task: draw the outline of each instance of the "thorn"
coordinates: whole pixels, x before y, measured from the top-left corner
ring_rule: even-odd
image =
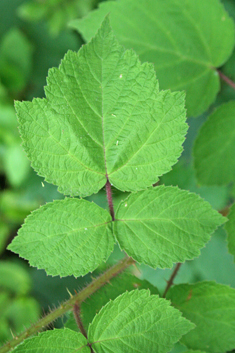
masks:
[[[73,296],[67,287],[66,289],[71,299],[72,297],[73,299]]]
[[[12,334],[13,339],[15,339],[15,337],[10,327],[11,336]]]

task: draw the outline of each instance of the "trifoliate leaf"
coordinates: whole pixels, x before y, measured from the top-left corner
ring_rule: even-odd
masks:
[[[181,341],[189,348],[209,352],[225,352],[235,349],[235,290],[227,286],[215,283],[216,282],[202,282],[195,284],[183,284],[172,287],[167,294],[167,298],[171,300],[173,305],[182,312],[184,317],[196,324],[196,328],[184,336]]]
[[[229,253],[233,255],[234,257],[234,263],[235,261],[235,205],[234,203],[232,207],[231,205],[230,211],[228,217],[229,221],[226,223],[225,228],[227,232],[228,236],[228,245]]]
[[[87,345],[87,341],[85,337],[81,333],[75,332],[66,328],[67,329],[57,329],[41,333],[36,337],[34,337],[27,339],[13,350],[12,353],[53,353],[72,353],[76,352],[83,353],[90,353],[90,349]]]
[[[89,325],[92,321],[95,316],[98,312],[110,299],[114,300],[117,296],[127,291],[131,291],[136,288],[141,289],[149,289],[152,294],[159,294],[158,289],[145,280],[142,280],[128,273],[124,273],[119,276],[115,278],[113,278],[111,282],[102,287],[95,293],[90,297],[85,300],[81,305],[81,314],[84,327],[87,329]],[[72,328],[76,326],[74,326],[74,315],[66,322],[66,327]],[[76,325],[78,330],[77,323]]]
[[[63,276],[73,275],[77,277],[88,273],[96,269],[101,262],[107,259],[113,249],[114,244],[114,240],[111,229],[111,217],[108,212],[95,204],[81,199],[67,199],[46,204],[26,218],[25,223],[19,231],[18,235],[9,246],[10,250],[18,254],[22,257],[28,260],[31,265],[41,269],[45,269],[47,273],[54,276],[58,275]]]
[[[199,182],[206,185],[224,185],[235,181],[235,160],[234,156],[235,144],[235,100],[222,105],[214,111],[202,127],[195,142],[194,152],[196,175]]]
[[[133,48],[140,56],[141,60],[153,62],[158,76],[161,89],[186,90],[188,116],[195,116],[205,111],[215,98],[220,86],[218,72],[214,69],[221,66],[229,57],[234,46],[234,25],[219,0],[199,0],[195,1],[181,0],[148,0],[147,5],[145,0],[121,0],[119,1],[109,1],[101,3],[99,9],[92,12],[84,19],[72,21],[71,26],[80,31],[85,39],[89,40],[93,36],[106,14],[110,13],[111,24],[115,34],[120,42],[127,48]]]
[[[59,186],[59,191],[65,194],[87,196],[97,192],[104,186],[108,177],[111,183],[117,188],[123,191],[136,191],[144,189],[157,181],[159,176],[169,171],[172,165],[176,163],[182,151],[182,145],[187,128],[185,121],[184,93],[164,91],[159,93],[158,84],[152,64],[141,64],[136,54],[130,50],[126,51],[119,45],[112,32],[107,17],[94,39],[77,53],[69,51],[58,69],[50,69],[48,79],[48,85],[45,89],[47,99],[35,99],[31,102],[17,102],[16,106],[24,148],[32,164],[33,168],[49,182],[54,183]]]
[[[171,268],[174,262],[183,262],[187,259],[192,259],[200,254],[199,250],[203,247],[209,239],[212,232],[220,225],[225,222],[226,218],[222,217],[219,213],[212,209],[209,203],[201,199],[198,195],[173,187],[160,186],[130,195],[127,199],[120,203],[119,207],[116,213],[116,220],[114,226],[114,232],[121,249],[125,250],[127,254],[140,263],[144,263],[152,267]]]
[[[148,290],[136,290],[124,293],[113,301],[111,301],[97,314],[89,328],[88,335],[88,339],[96,353],[108,353],[112,352],[119,353],[123,352],[130,353],[143,352],[148,353],[153,352],[164,353],[168,352],[181,337],[190,330],[194,328],[194,325],[180,315],[182,314],[179,311],[170,306],[170,302],[155,295],[151,295]]]

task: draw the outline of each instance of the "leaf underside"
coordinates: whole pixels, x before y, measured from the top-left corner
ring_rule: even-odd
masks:
[[[59,186],[59,191],[67,195],[79,195],[83,197],[96,193],[105,185],[107,178],[117,188],[123,191],[136,191],[144,189],[156,182],[159,176],[169,171],[176,162],[182,151],[182,145],[187,129],[185,121],[184,93],[165,91],[159,92],[158,84],[152,64],[147,63],[141,64],[136,54],[131,50],[125,51],[117,42],[110,27],[107,17],[93,40],[81,48],[78,53],[70,51],[66,54],[59,68],[50,69],[45,89],[46,99],[35,99],[31,102],[15,102],[24,149],[32,163],[33,168],[49,182]]]
[[[199,256],[201,248],[205,246],[211,235],[217,227],[226,221],[219,213],[211,208],[210,204],[202,199],[198,195],[173,187],[160,186],[130,195],[127,199],[120,203],[119,207],[116,213],[116,220],[114,223],[114,233],[121,248],[125,250],[127,254],[140,263],[144,263],[154,268],[158,267],[163,268],[171,268],[174,262],[181,262]]]
[[[218,0],[199,0],[195,1],[181,0],[148,0],[148,7],[145,0],[121,0],[119,1],[107,1],[101,3],[98,10],[94,10],[82,19],[72,21],[71,26],[79,31],[87,41],[94,35],[105,15],[110,14],[111,25],[118,40],[127,48],[133,48],[139,55],[141,60],[154,63],[161,89],[186,90],[186,104],[188,116],[196,116],[204,112],[215,99],[220,87],[218,72],[214,69],[221,66],[231,55],[234,45],[234,23],[225,11],[223,5]]]

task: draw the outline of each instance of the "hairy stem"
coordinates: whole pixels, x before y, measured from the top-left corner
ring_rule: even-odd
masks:
[[[163,298],[165,298],[168,291],[173,284],[173,282],[179,270],[181,265],[183,264],[181,263],[177,263],[174,270],[171,275],[170,279],[167,281],[167,285],[163,294]]]
[[[106,187],[106,192],[109,208],[111,216],[113,221],[115,220],[114,208],[113,204],[112,195],[111,185],[108,179],[107,178]]]
[[[218,69],[217,71],[221,79],[234,89],[235,89],[235,83],[220,71]]]
[[[73,312],[75,320],[81,333],[87,338],[87,334],[82,322],[81,318],[80,314],[81,315],[80,307],[76,302],[75,305],[73,307]]]
[[[7,353],[30,336],[35,334],[40,331],[58,318],[66,313],[66,312],[71,310],[76,303],[79,306],[84,300],[94,293],[112,279],[131,265],[134,264],[134,260],[128,257],[122,260],[95,279],[86,287],[78,293],[73,296],[68,300],[62,304],[57,308],[41,319],[22,333],[10,341],[0,349],[0,353]]]

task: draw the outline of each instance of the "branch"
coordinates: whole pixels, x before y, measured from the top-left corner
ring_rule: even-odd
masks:
[[[235,90],[235,83],[225,75],[219,70],[217,70],[218,73],[221,79],[225,82]]]
[[[181,263],[177,263],[177,264],[170,278],[167,282],[167,285],[164,292],[163,297],[164,298],[165,298],[168,291],[173,284],[173,282],[179,270],[181,265],[183,264]]]
[[[10,341],[0,349],[0,353],[7,353],[22,342],[27,338],[35,334],[40,331],[61,316],[72,309],[75,304],[79,306],[82,302],[112,279],[131,265],[134,264],[134,260],[129,257],[122,260],[95,279],[86,287],[78,293],[73,296],[68,300],[62,304],[57,308],[41,319],[35,324],[30,327],[22,333]]]

